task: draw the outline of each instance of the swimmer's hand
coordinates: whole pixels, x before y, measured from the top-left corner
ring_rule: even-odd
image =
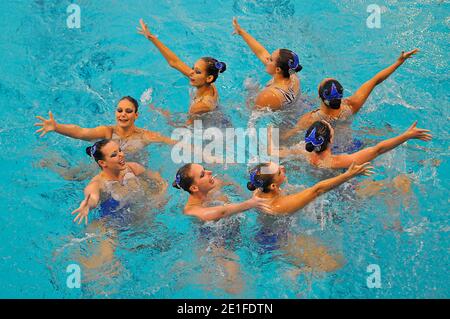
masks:
[[[432,139],[432,135],[428,133],[431,131],[429,130],[418,128],[416,127],[417,123],[417,121],[415,121],[408,129],[404,134],[409,138],[407,139],[419,139],[425,141],[429,141]]]
[[[147,39],[151,40],[151,38],[156,37],[149,31],[148,27],[143,20],[144,19],[140,19],[140,24],[141,28],[137,27],[138,33],[144,35]]]
[[[77,222],[78,219],[78,224],[81,224],[84,218],[86,226],[88,223],[88,218],[89,208],[88,201],[89,203],[90,194],[88,194],[86,198],[82,201],[79,207],[70,214],[72,215],[78,212],[77,216],[74,218],[73,222]]]
[[[271,199],[266,198],[262,198],[258,197],[254,194],[252,198],[248,201],[251,206],[251,207],[268,214],[273,214],[273,212],[270,205],[268,205],[268,201]]]
[[[234,29],[233,34],[241,35],[241,34],[243,30],[238,23],[236,18],[234,17],[232,22]]]
[[[402,51],[400,57],[399,56],[398,60],[400,63],[404,63],[405,61],[406,60],[412,57],[412,55],[417,54],[415,53],[419,52],[419,49],[415,49],[411,51],[407,52]]]
[[[39,126],[43,127],[39,129],[34,132],[37,133],[42,132],[39,137],[43,137],[45,135],[49,132],[57,130],[56,129],[56,122],[51,111],[49,111],[49,119],[46,119],[41,116],[36,116],[37,120],[38,119],[42,121],[39,123],[35,123],[34,126]]]
[[[373,167],[374,166],[370,166],[370,162],[367,162],[360,165],[356,165],[354,161],[345,173],[352,177],[354,177],[360,175],[371,176],[374,172],[372,171]]]

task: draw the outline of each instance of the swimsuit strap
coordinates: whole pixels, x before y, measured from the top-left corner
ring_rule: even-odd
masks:
[[[287,91],[283,89],[278,87],[275,87],[273,88],[277,90],[282,94],[284,102],[283,100],[282,103],[283,105],[291,103],[294,101],[295,101],[296,95],[292,87],[290,87]]]
[[[277,90],[282,96],[282,106],[284,106],[293,102],[294,102],[297,97],[297,95],[294,90],[294,83],[297,78],[295,76],[291,76],[290,81],[291,79],[291,83],[288,89],[286,90],[282,88],[273,85],[273,89]],[[273,83],[273,79],[271,80],[270,80],[266,86],[266,87],[270,87]]]

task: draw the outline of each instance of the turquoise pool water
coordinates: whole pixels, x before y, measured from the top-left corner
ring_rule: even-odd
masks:
[[[209,297],[282,298],[447,298],[450,294],[449,274],[449,162],[448,126],[449,114],[449,1],[378,1],[377,5],[384,6],[380,30],[366,27],[367,6],[375,1],[271,1],[143,1],[76,1],[81,9],[81,29],[69,29],[66,25],[68,1],[0,1],[0,97],[3,113],[0,140],[2,146],[1,195],[0,297],[49,298],[205,298]],[[86,181],[68,181],[40,165],[42,159],[62,157],[75,166],[90,163],[84,152],[87,143],[51,134],[40,140],[34,133],[34,115],[45,115],[51,109],[57,120],[88,127],[114,122],[113,110],[118,98],[127,94],[138,98],[151,87],[153,103],[174,113],[186,111],[188,106],[188,81],[170,68],[150,44],[135,32],[140,17],[144,18],[155,33],[186,62],[192,63],[202,55],[211,55],[227,62],[228,70],[216,81],[221,97],[221,108],[236,127],[246,127],[251,114],[245,105],[244,79],[250,77],[262,83],[269,79],[258,61],[239,38],[232,36],[231,18],[238,15],[240,23],[270,50],[284,46],[296,51],[304,68],[300,74],[304,96],[314,101],[318,83],[326,76],[337,77],[349,93],[382,68],[394,62],[401,51],[417,47],[423,50],[377,88],[353,123],[356,137],[370,144],[404,130],[417,118],[420,126],[432,129],[434,138],[429,144],[413,141],[374,161],[378,180],[391,180],[402,173],[411,182],[411,191],[405,195],[393,190],[363,200],[355,194],[355,183],[348,183],[324,196],[291,218],[278,220],[292,235],[308,235],[342,257],[344,266],[332,273],[295,272],[298,267],[281,249],[263,251],[255,239],[261,227],[257,212],[249,212],[218,223],[218,233],[230,223],[240,223],[240,230],[233,235],[235,260],[239,262],[242,290],[235,296],[219,284],[223,272],[201,238],[198,223],[182,215],[181,209],[187,196],[173,189],[168,190],[169,202],[163,210],[149,209],[144,219],[117,229],[117,245],[114,260],[100,269],[83,274],[82,289],[68,289],[66,267],[91,250],[99,238],[72,222],[70,212],[78,206]],[[287,163],[287,171],[292,188],[308,186],[331,174],[317,172],[301,163]],[[171,155],[168,147],[151,146],[149,167],[161,170],[163,176],[171,181],[178,165],[163,160]],[[170,135],[172,128],[143,102],[137,125]],[[380,265],[382,288],[368,288],[366,282],[369,264]],[[231,176],[245,188],[246,166],[214,170]],[[240,200],[242,195],[231,193],[232,200]],[[381,130],[381,136],[373,133],[372,128]]]

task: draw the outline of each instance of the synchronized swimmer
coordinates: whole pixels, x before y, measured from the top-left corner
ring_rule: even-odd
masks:
[[[306,132],[304,143],[304,149],[300,148],[283,148],[279,150],[279,157],[287,157],[293,155],[301,158],[305,158],[310,164],[317,167],[334,169],[347,168],[353,163],[360,164],[370,161],[387,152],[397,147],[411,139],[419,139],[423,141],[430,141],[432,137],[429,130],[417,128],[417,121],[412,124],[405,132],[393,138],[383,141],[372,147],[369,147],[351,154],[332,154],[332,148],[335,131],[331,124],[324,120],[313,123]]]
[[[300,81],[296,73],[302,70],[302,66],[300,65],[298,55],[294,52],[288,49],[277,49],[270,54],[263,46],[239,25],[236,18],[233,18],[234,33],[242,37],[243,39],[260,61],[265,65],[265,71],[273,77],[261,92],[259,92],[255,100],[255,108],[261,109],[266,108],[274,110],[278,110],[283,107],[287,107],[295,102],[301,91],[300,85]]]
[[[226,64],[211,57],[203,57],[197,60],[191,68],[185,63],[174,53],[166,46],[154,35],[150,32],[147,26],[141,18],[140,23],[140,28],[138,28],[138,32],[143,35],[155,45],[171,67],[177,70],[187,77],[189,78],[189,84],[197,89],[192,99],[189,109],[189,115],[200,114],[212,111],[217,108],[219,101],[219,94],[214,82],[217,80],[219,73],[223,73],[226,69]]]
[[[129,160],[143,162],[142,157],[146,158],[146,156],[142,156],[142,152],[145,147],[152,143],[164,143],[172,146],[178,142],[157,132],[152,131],[136,127],[135,122],[138,118],[138,102],[133,98],[129,96],[125,96],[120,99],[115,112],[116,122],[115,126],[107,126],[105,125],[92,128],[82,128],[73,124],[65,124],[57,123],[51,111],[47,120],[41,116],[36,116],[41,122],[34,125],[42,127],[36,131],[42,137],[52,131],[72,138],[89,141],[104,139],[111,139],[119,143],[120,147],[127,155]]]
[[[407,60],[420,50],[415,49],[408,52],[403,52],[395,63],[380,72],[360,87],[351,97],[344,98],[344,87],[335,78],[326,78],[319,84],[318,91],[321,103],[319,108],[302,116],[295,127],[282,133],[282,139],[294,138],[300,130],[306,130],[303,145],[278,150],[280,157],[302,157],[315,167],[336,169],[347,168],[346,172],[319,182],[315,185],[297,193],[285,194],[280,188],[286,180],[286,172],[284,167],[273,162],[262,163],[250,170],[250,179],[246,187],[254,194],[251,198],[238,203],[217,200],[217,194],[222,194],[223,183],[199,163],[189,163],[178,169],[172,187],[188,192],[189,196],[183,210],[185,215],[194,217],[203,222],[214,221],[253,209],[272,216],[289,215],[297,212],[323,194],[359,175],[371,176],[373,172],[369,162],[411,139],[429,141],[432,137],[429,130],[417,128],[415,122],[402,134],[353,153],[334,155],[332,149],[336,130],[341,130],[340,123],[350,123],[352,116],[360,110],[375,87],[386,79]],[[96,142],[86,149],[86,153],[95,160],[101,170],[84,188],[84,197],[79,207],[71,213],[76,214],[74,221],[88,223],[88,213],[100,205],[100,217],[113,217],[121,214],[121,209],[133,201],[135,191],[144,189],[141,178],[157,185],[157,191],[145,192],[147,200],[161,195],[165,196],[168,183],[155,171],[148,170],[140,157],[146,146],[152,143],[162,143],[173,145],[178,142],[159,133],[134,126],[138,116],[138,102],[128,95],[119,100],[116,110],[116,124],[112,126],[100,126],[93,128],[84,128],[71,124],[57,123],[50,111],[48,120],[38,115],[39,122],[34,125],[41,127],[36,132],[42,136],[53,131],[72,138]],[[270,53],[233,19],[234,33],[240,36],[265,67],[266,72],[272,76],[271,80],[258,94],[254,102],[255,108],[275,111],[291,107],[301,94],[300,80],[296,73],[302,69],[297,53],[288,49],[278,49]],[[225,63],[211,57],[203,57],[197,60],[192,67],[187,65],[158,39],[141,19],[138,31],[154,45],[171,66],[189,78],[189,82],[196,90],[189,107],[189,116],[215,111],[219,102],[219,93],[214,83],[227,68]]]

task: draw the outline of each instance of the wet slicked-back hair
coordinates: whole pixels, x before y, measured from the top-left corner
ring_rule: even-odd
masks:
[[[126,96],[122,97],[119,101],[120,103],[122,100],[126,100],[130,102],[134,105],[135,109],[135,113],[138,113],[139,104],[138,104],[137,100],[130,96]]]
[[[173,187],[178,189],[182,189],[187,192],[191,193],[190,188],[191,187],[193,182],[193,178],[189,175],[191,168],[192,164],[190,163],[183,166],[177,171],[175,179],[172,184]]]

